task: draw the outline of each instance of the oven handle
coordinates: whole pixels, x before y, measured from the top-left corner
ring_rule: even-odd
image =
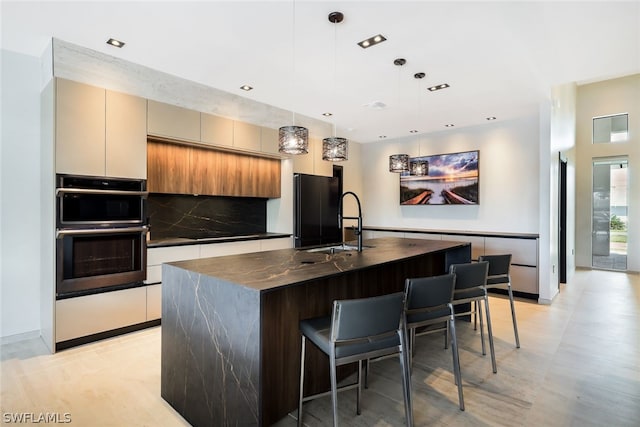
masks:
[[[103,234],[125,233],[129,233],[138,232],[143,233],[148,231],[148,226],[142,226],[140,227],[130,227],[116,228],[94,229],[60,229],[56,231],[56,238],[60,238],[69,235],[80,235]]]
[[[85,194],[108,195],[118,195],[139,196],[148,197],[148,191],[138,191],[116,190],[98,190],[90,189],[68,188],[56,188],[56,196],[60,196],[67,193],[72,194]]]

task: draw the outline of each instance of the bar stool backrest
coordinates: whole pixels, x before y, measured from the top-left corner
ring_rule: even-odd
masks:
[[[405,286],[406,303],[405,310],[407,317],[407,324],[430,320],[436,317],[448,316],[450,313],[447,306],[452,301],[456,277],[453,273],[444,275],[419,278],[412,278],[406,279]]]
[[[331,340],[336,343],[353,340],[372,338],[378,336],[384,336],[399,331],[404,305],[404,296],[402,292],[375,297],[334,301],[331,334]]]
[[[478,287],[482,287],[486,285],[489,262],[485,261],[480,261],[482,262],[457,264],[452,264],[450,268],[450,272],[456,274],[455,290],[463,290]]]
[[[510,280],[509,274],[512,254],[505,254],[503,255],[484,255],[479,257],[479,261],[485,261],[489,262],[489,266],[487,284],[490,285],[508,283]]]

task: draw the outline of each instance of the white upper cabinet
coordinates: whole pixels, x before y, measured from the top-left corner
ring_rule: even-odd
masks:
[[[103,89],[63,79],[56,79],[56,122],[55,131],[56,173],[103,176],[105,171],[105,90]]]
[[[147,173],[147,157],[146,142],[147,138],[146,125],[146,110],[147,104],[145,99],[117,92],[106,91],[106,175],[116,177],[140,178],[145,180]]]
[[[261,127],[261,151],[266,153],[273,154],[279,154],[278,147],[279,149],[279,133],[278,129],[274,129],[265,127]]]
[[[234,129],[233,146],[235,148],[257,152],[261,151],[261,131],[260,126],[238,121],[233,121]]]
[[[233,146],[234,128],[234,124],[233,120],[205,113],[201,113],[201,142],[212,145],[219,146],[225,146],[229,147]]]
[[[181,140],[199,142],[201,139],[200,130],[201,132],[200,114],[199,112],[176,106],[155,101],[148,100],[147,130],[149,135],[164,137]]]
[[[56,173],[82,175],[139,178],[146,178],[146,101],[143,99],[64,79],[56,79],[56,134],[55,138],[56,156]]]

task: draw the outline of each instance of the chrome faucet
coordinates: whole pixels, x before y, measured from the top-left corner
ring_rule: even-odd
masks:
[[[354,192],[349,191],[342,194],[339,200],[338,211],[338,225],[341,230],[342,228],[344,219],[357,220],[357,229],[355,233],[358,239],[358,252],[362,252],[362,246],[363,248],[362,239],[362,216],[361,205],[360,201],[358,197]],[[349,194],[353,196],[357,202],[358,210],[358,217],[343,217],[341,213],[342,211],[342,202],[345,196]]]

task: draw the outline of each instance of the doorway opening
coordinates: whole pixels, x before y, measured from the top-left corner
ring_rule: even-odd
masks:
[[[623,271],[627,269],[628,221],[628,161],[626,157],[620,158],[594,159],[593,164],[592,223],[592,268]]]

